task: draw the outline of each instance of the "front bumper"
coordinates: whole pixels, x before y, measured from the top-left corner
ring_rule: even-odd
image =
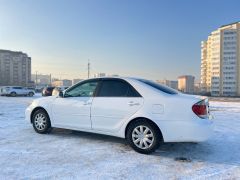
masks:
[[[32,109],[30,105],[28,108],[27,106],[27,109],[25,111],[25,120],[31,123],[31,115]]]

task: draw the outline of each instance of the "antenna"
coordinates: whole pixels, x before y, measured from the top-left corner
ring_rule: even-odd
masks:
[[[37,87],[38,83],[38,71],[36,71],[36,73],[35,77],[36,75],[35,80],[35,84]]]
[[[50,73],[49,78],[49,83],[51,87],[52,81],[52,75]]]

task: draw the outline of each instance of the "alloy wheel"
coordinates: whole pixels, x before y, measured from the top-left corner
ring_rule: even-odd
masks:
[[[41,113],[39,113],[35,116],[34,121],[34,123],[36,128],[41,131],[45,129],[47,125],[47,119],[45,115]]]

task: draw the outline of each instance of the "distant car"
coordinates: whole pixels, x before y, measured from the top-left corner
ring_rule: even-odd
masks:
[[[161,142],[198,142],[206,140],[212,133],[213,126],[209,112],[208,98],[191,95],[186,95],[167,87],[148,80],[133,78],[108,78],[98,78],[85,80],[69,88],[65,91],[59,93],[59,95],[46,98],[41,98],[34,100],[32,104],[26,109],[26,119],[30,122],[37,133],[48,133],[52,127],[72,129],[115,136],[127,139],[132,148],[138,152],[147,154],[156,150],[159,146]]]
[[[63,91],[67,89],[69,87],[63,86],[59,87],[55,87],[52,92],[52,96],[54,96],[58,95],[60,91]]]
[[[0,97],[2,95],[3,91],[4,86],[3,88],[1,85],[0,90]]]
[[[38,93],[42,93],[42,92],[44,88],[45,87],[36,87],[35,92]]]
[[[1,95],[10,96],[14,96],[12,97],[19,96],[33,96],[35,93],[36,92],[32,89],[24,87],[18,86],[5,86],[7,87],[2,87],[1,90]]]
[[[46,87],[44,88],[43,88],[42,92],[42,96],[52,96],[52,92],[55,87]]]

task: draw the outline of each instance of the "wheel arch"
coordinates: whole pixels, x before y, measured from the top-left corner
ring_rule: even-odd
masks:
[[[128,122],[128,123],[125,129],[125,134],[124,134],[126,138],[126,136],[127,132],[130,125],[131,124],[137,121],[144,120],[150,123],[154,126],[155,126],[158,131],[159,131],[161,138],[161,139],[164,143],[164,138],[161,130],[157,124],[153,121],[150,119],[143,117],[139,117],[135,118]]]
[[[33,116],[35,112],[39,110],[43,110],[47,115],[49,119],[49,120],[51,124],[51,121],[48,113],[45,108],[44,108],[40,106],[36,107],[32,110],[30,117],[30,122],[32,123]]]

